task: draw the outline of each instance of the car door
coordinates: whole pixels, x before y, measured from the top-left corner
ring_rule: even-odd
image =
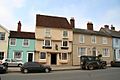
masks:
[[[11,65],[14,66],[18,66],[17,61],[13,59],[11,59]]]
[[[40,65],[35,62],[31,62],[29,66],[29,69],[34,72],[39,71],[40,66],[38,66]]]

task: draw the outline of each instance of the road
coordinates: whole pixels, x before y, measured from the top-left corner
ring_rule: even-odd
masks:
[[[91,71],[87,70],[79,70],[63,71],[56,71],[49,73],[31,73],[25,74],[18,72],[13,72],[5,74],[0,74],[1,80],[119,80],[120,78],[120,68],[106,68],[108,69],[94,70]]]

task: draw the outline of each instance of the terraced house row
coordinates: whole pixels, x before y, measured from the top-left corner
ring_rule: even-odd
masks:
[[[115,26],[114,28],[112,25],[110,29],[108,25],[106,25],[99,30],[100,31],[95,31],[93,25],[93,23],[89,22],[87,24],[87,29],[83,29],[75,28],[75,22],[74,18],[71,18],[69,22],[65,17],[61,17],[44,15],[37,14],[36,17],[36,23],[35,32],[25,32],[21,31],[21,27],[22,25],[20,21],[18,23],[18,27],[17,31],[10,31],[1,25],[0,26],[0,59],[6,58],[10,58],[14,59],[21,60],[24,62],[35,61],[39,62],[43,64],[56,65],[80,65],[80,56],[85,55],[92,55],[96,56],[100,54],[102,54],[102,59],[106,60],[108,64],[110,61],[115,60],[120,61],[120,32],[115,30]]]

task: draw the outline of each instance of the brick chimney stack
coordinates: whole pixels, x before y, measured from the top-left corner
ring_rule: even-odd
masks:
[[[87,30],[93,30],[93,23],[92,22],[88,22],[87,25]]]
[[[21,32],[21,22],[19,20],[18,25],[17,31],[20,32]]]
[[[75,22],[74,17],[71,17],[70,22],[70,23],[73,29],[74,27],[75,29]]]
[[[104,25],[105,29],[109,29],[109,25]]]

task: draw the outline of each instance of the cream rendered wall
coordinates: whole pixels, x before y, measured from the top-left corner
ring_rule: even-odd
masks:
[[[8,43],[8,41],[9,31],[0,25],[0,32],[5,32],[5,40],[0,40],[0,44],[1,48],[0,46],[0,51],[4,52],[4,56],[6,59],[7,55]]]
[[[36,41],[36,51],[50,52],[59,53],[65,52],[68,53],[68,62],[66,63],[71,64],[72,64],[72,59],[71,61],[72,55],[72,45],[73,37],[73,33],[72,29],[68,29],[54,28],[50,28],[51,38],[50,37],[52,45],[52,49],[44,49],[42,48],[45,37],[45,29],[47,28],[43,27],[41,27],[37,28],[37,26],[35,31]],[[68,35],[69,35],[67,39],[68,39],[69,43],[69,49],[61,49],[63,37],[63,31],[66,30],[68,31]],[[47,64],[50,64],[51,57],[50,53],[47,53],[47,57],[45,62],[47,62]],[[57,53],[57,57],[58,61],[57,59],[57,65],[60,65],[59,55]],[[40,61],[39,57],[38,59],[39,53],[36,53],[36,59],[35,57],[36,61]],[[55,45],[57,44],[58,46],[58,50],[55,49]]]

